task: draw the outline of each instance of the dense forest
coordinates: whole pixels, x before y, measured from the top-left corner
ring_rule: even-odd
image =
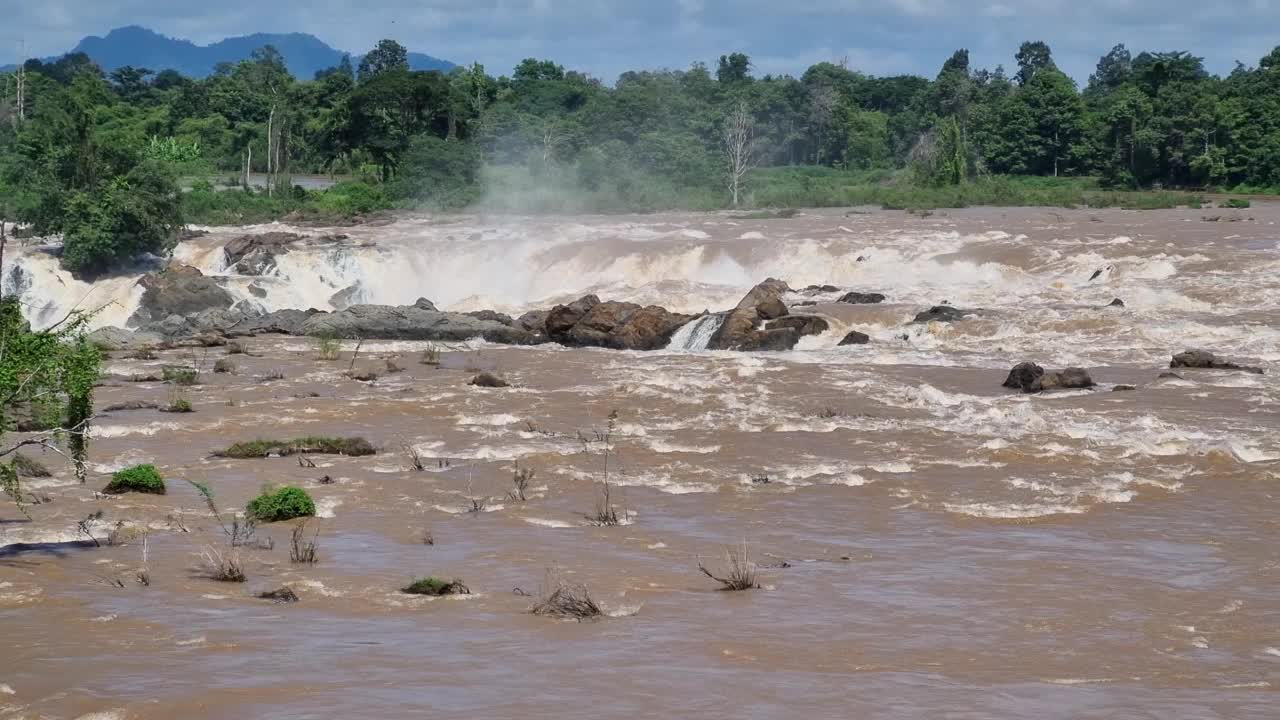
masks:
[[[1131,52],[1119,45],[1103,56],[1083,89],[1058,69],[1045,42],[1023,43],[1011,72],[972,68],[966,50],[955,51],[932,80],[915,76],[873,77],[831,62],[812,66],[801,76],[753,76],[748,55],[723,55],[715,68],[626,72],[612,86],[546,60],[525,60],[507,77],[492,77],[479,64],[445,73],[409,71],[405,48],[384,40],[354,68],[348,60],[307,80],[291,77],[279,53],[268,45],[241,63],[221,65],[205,80],[126,66],[107,75],[80,53],[46,63],[34,59],[0,79],[0,216],[65,238],[64,265],[84,272],[102,271],[139,253],[161,251],[184,220],[235,222],[291,212],[358,213],[405,204],[449,209],[487,202],[506,209],[604,210],[826,204],[880,197],[852,192],[854,187],[986,187],[1021,176],[1081,178],[1096,189],[1226,188],[1246,193],[1280,187],[1280,50],[1218,78],[1189,52]],[[294,188],[290,177],[326,173],[344,181],[323,193]],[[250,180],[265,174],[266,188],[254,191]],[[243,191],[214,188],[238,183]]]

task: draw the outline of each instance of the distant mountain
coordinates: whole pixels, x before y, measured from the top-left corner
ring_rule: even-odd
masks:
[[[274,46],[284,57],[291,73],[299,79],[311,79],[317,72],[337,65],[345,53],[331,47],[312,35],[299,33],[281,34],[257,34],[230,38],[205,46],[196,45],[190,41],[170,38],[136,25],[113,30],[104,37],[92,36],[84,38],[71,52],[83,52],[107,72],[126,66],[145,68],[158,72],[170,68],[192,77],[203,77],[211,74],[217,64],[223,62],[236,62],[249,58],[252,52],[268,44]],[[448,71],[456,66],[451,62],[420,53],[409,53],[408,57],[411,69]],[[352,66],[358,67],[362,55],[352,55]]]

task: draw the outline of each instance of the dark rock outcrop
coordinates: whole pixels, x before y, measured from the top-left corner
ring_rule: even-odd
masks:
[[[887,297],[880,293],[865,293],[856,291],[847,293],[839,299],[839,302],[849,304],[878,304],[883,302]]]
[[[1123,300],[1119,298],[1114,298],[1106,307],[1114,307],[1123,308],[1126,306]]]
[[[1210,369],[1239,371],[1257,374],[1263,374],[1263,369],[1259,367],[1243,366],[1233,362],[1221,359],[1211,352],[1205,350],[1191,349],[1174,355],[1169,368]]]
[[[270,232],[265,234],[241,236],[230,241],[223,247],[227,266],[233,272],[243,275],[263,275],[271,273],[276,267],[276,257],[288,253],[294,243],[305,239],[302,235],[284,232]]]
[[[497,322],[508,326],[515,327],[515,320],[508,315],[491,310],[485,310],[465,312],[465,314],[476,319]]]
[[[760,328],[762,321],[773,320],[788,315],[782,297],[791,290],[785,282],[771,278],[754,287],[727,316],[708,344],[708,349],[749,351],[758,350],[788,350],[794,347],[801,337],[800,332],[793,327]],[[783,311],[781,315],[777,314],[779,307]]]
[[[832,285],[810,285],[801,290],[801,292],[806,294],[829,293],[839,292],[839,287]]]
[[[228,333],[234,336],[248,336],[274,333],[290,335],[301,335],[303,326],[308,319],[322,313],[314,309],[303,310],[285,309],[259,316],[248,318],[242,323],[230,329]]]
[[[537,336],[545,336],[546,332],[546,321],[550,311],[546,310],[536,310],[523,313],[515,322],[515,326],[525,330]]]
[[[233,305],[233,297],[213,279],[204,275],[199,269],[184,265],[172,265],[161,272],[144,276],[138,284],[145,289],[138,310],[131,319],[131,325],[162,320],[172,315],[186,316],[213,309],[227,309]]]
[[[98,328],[86,336],[87,342],[103,351],[137,350],[157,347],[165,342],[165,338],[158,333],[141,331],[132,331],[112,326]]]
[[[692,320],[692,316],[677,314],[657,306],[641,306],[633,303],[617,302],[602,302],[592,294],[570,304],[557,306],[548,312],[543,324],[548,338],[563,345],[577,347],[599,347],[632,350],[653,350],[666,347],[674,333],[682,326]]]
[[[1095,383],[1087,371],[1081,368],[1069,368],[1055,372],[1046,372],[1040,365],[1030,362],[1025,362],[1013,367],[1003,384],[1004,387],[1030,394],[1055,389],[1085,389],[1094,387]]]
[[[775,330],[783,328],[793,328],[802,336],[817,335],[827,331],[830,326],[826,319],[813,315],[790,315],[766,323],[766,330]]]
[[[329,299],[329,304],[336,310],[342,310],[356,304],[362,299],[363,291],[359,284],[355,284],[334,293]]]
[[[530,333],[498,322],[478,319],[461,313],[440,312],[428,301],[420,300],[413,306],[358,305],[332,313],[317,313],[309,317],[302,323],[299,334],[314,336],[325,335],[341,338],[420,340],[459,342],[478,337],[492,342],[517,345],[531,344],[536,340]]]
[[[928,310],[917,314],[911,322],[915,323],[944,322],[953,322],[959,320],[976,313],[976,311],[959,309],[949,305],[938,305],[932,307]]]
[[[1041,380],[1045,373],[1044,369],[1037,364],[1030,362],[1024,362],[1015,366],[1010,372],[1002,386],[1006,388],[1014,389],[1029,393],[1038,391]]]
[[[856,331],[849,331],[839,344],[840,346],[869,344],[870,340],[870,336],[866,334]]]

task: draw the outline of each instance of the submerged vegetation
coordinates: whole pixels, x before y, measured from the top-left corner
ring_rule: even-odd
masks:
[[[1201,58],[1184,51],[1131,52],[1121,44],[1103,55],[1083,88],[1058,69],[1045,42],[1026,42],[1016,51],[1016,73],[973,67],[963,48],[945,59],[935,77],[876,77],[839,63],[818,62],[798,77],[753,73],[751,58],[738,52],[683,70],[627,71],[611,84],[547,60],[525,59],[507,76],[494,76],[477,64],[443,73],[410,71],[404,48],[387,39],[374,51],[382,60],[359,73],[346,61],[311,78],[293,78],[279,52],[268,45],[202,79],[128,66],[107,74],[79,52],[50,62],[31,60],[0,81],[0,214],[37,232],[64,235],[63,266],[88,275],[112,270],[143,254],[167,253],[184,222],[215,224],[358,216],[393,208],[449,209],[477,206],[494,211],[549,212],[755,208],[743,218],[767,219],[804,206],[865,205],[918,209],[986,204],[1153,208],[1200,204],[1199,190],[1231,189],[1243,195],[1280,189],[1280,122],[1272,100],[1280,90],[1280,49],[1221,78],[1206,72]],[[307,190],[293,182],[299,174],[328,174],[328,188]]]
[[[471,590],[458,579],[447,580],[432,576],[415,580],[401,590],[405,593],[410,594],[436,596],[470,594]]]
[[[289,440],[277,440],[261,439],[237,443],[214,454],[218,456],[237,459],[264,458],[275,455],[281,457],[302,454],[331,454],[351,456],[363,456],[374,455],[377,451],[371,443],[360,437],[343,438],[339,437],[310,436]]]

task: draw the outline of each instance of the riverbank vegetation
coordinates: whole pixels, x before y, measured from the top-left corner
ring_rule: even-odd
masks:
[[[1190,52],[1140,52],[1117,46],[1103,56],[1083,88],[1056,68],[1049,46],[1031,41],[1019,47],[1010,70],[973,68],[964,49],[947,58],[935,77],[874,77],[842,64],[817,63],[798,77],[754,74],[749,56],[729,53],[713,67],[623,73],[612,85],[546,60],[525,60],[508,76],[494,77],[478,64],[444,73],[409,71],[403,46],[383,40],[357,72],[348,61],[308,79],[291,77],[280,54],[269,46],[200,80],[131,66],[106,74],[81,53],[47,63],[33,60],[0,79],[0,216],[37,234],[62,233],[64,266],[87,275],[106,271],[137,255],[165,253],[182,223],[225,224],[360,216],[393,208],[478,209],[502,212],[598,212],[869,205],[916,209],[990,204],[1152,208],[1199,205],[1207,189],[1266,194],[1280,188],[1280,112],[1280,49],[1223,77],[1212,76]],[[303,175],[324,175],[342,182],[323,182],[295,183]]]

